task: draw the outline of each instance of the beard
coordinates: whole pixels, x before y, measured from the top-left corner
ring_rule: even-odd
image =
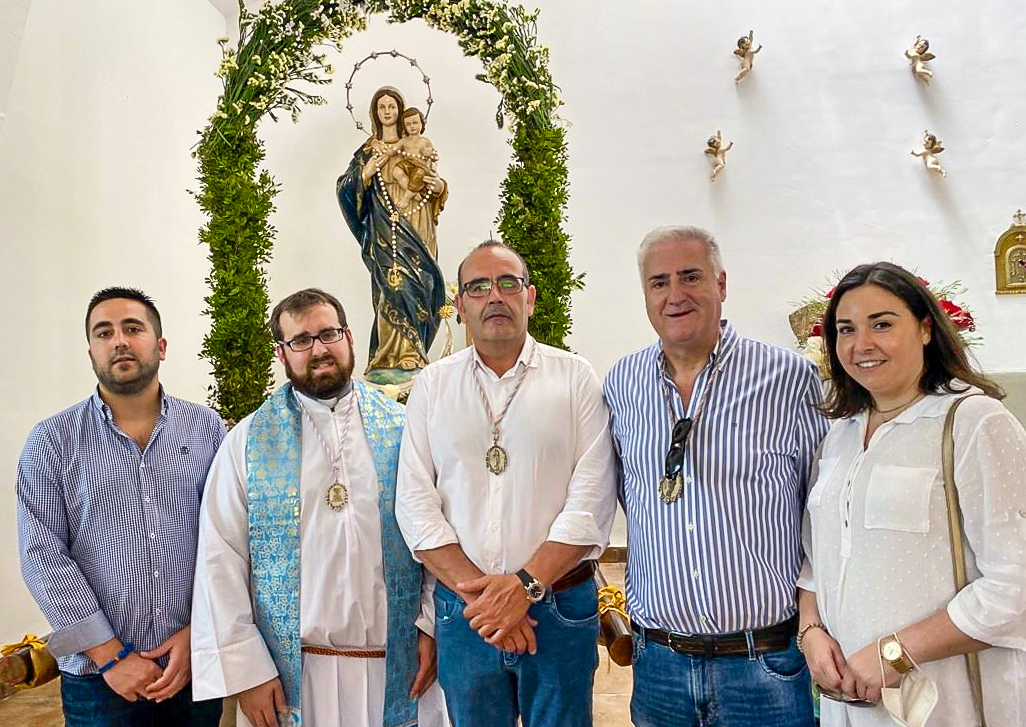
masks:
[[[155,355],[151,360],[145,360],[135,357],[134,359],[138,366],[136,370],[130,374],[120,375],[115,369],[115,364],[109,362],[106,366],[101,365],[90,355],[92,367],[99,382],[104,389],[116,395],[127,396],[135,395],[147,388],[156,377],[159,369],[159,355]],[[126,354],[117,354],[118,358]]]
[[[294,388],[301,393],[316,399],[330,399],[340,396],[349,384],[354,366],[354,353],[352,345],[347,343],[349,350],[349,361],[345,363],[328,351],[317,357],[308,359],[306,366],[302,371],[298,371],[291,366],[287,357],[283,360],[285,371]],[[326,361],[334,362],[334,367],[318,372],[313,371],[316,365]]]

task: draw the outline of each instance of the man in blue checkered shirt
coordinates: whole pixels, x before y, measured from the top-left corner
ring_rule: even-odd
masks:
[[[158,368],[167,351],[159,314],[150,297],[132,288],[109,288],[96,293],[88,306],[85,323],[89,356],[99,385],[89,398],[33,427],[17,466],[18,525],[22,573],[28,587],[53,628],[48,645],[61,667],[63,708],[67,727],[133,727],[137,725],[217,725],[221,711],[220,700],[194,703],[191,696],[190,615],[200,501],[209,465],[225,433],[223,422],[211,409],[166,395],[158,380]]]

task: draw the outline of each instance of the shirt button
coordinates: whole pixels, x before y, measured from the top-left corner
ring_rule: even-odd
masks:
[[[493,532],[495,532],[499,530],[499,524],[495,522],[491,523],[490,528]]]
[[[141,462],[140,465],[140,469],[145,469],[145,462]]]
[[[156,578],[159,578],[159,572],[160,571],[156,570],[153,572],[153,576],[156,580]]]
[[[692,575],[694,579],[698,579],[700,577],[700,573],[698,569],[696,569],[692,571]]]
[[[149,503],[151,500],[149,496],[144,496],[143,500],[144,500],[145,503]]]
[[[158,616],[162,613],[162,609],[160,607],[156,607],[154,610],[154,614]]]
[[[687,484],[691,484],[693,482],[693,478],[692,476],[688,476],[685,480]]]
[[[695,529],[695,524],[693,523],[688,523],[687,525],[687,529],[690,531],[694,531]]]
[[[151,539],[155,539],[156,538],[156,534],[155,532],[151,532],[149,535],[149,536]]]

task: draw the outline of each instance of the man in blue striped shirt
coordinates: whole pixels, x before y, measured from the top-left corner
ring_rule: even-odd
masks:
[[[828,424],[815,408],[822,395],[816,367],[798,354],[740,336],[720,315],[726,295],[726,277],[718,245],[709,233],[696,227],[664,227],[647,234],[637,254],[648,315],[660,341],[619,361],[609,372],[604,385],[620,467],[620,491],[628,526],[627,602],[635,633],[632,720],[640,727],[681,727],[699,725],[802,727],[813,724],[810,682],[804,659],[795,647],[796,581],[801,565],[800,527],[811,461]]]
[[[193,703],[190,685],[190,614],[200,501],[208,467],[225,433],[223,422],[211,409],[166,395],[158,381],[158,369],[166,351],[159,314],[151,299],[136,288],[108,288],[94,295],[85,314],[88,351],[99,385],[88,399],[35,425],[19,459],[17,480],[18,524],[22,572],[28,587],[53,628],[48,648],[58,658],[65,722],[68,727],[128,727],[158,725],[215,727],[221,714],[220,700]]]

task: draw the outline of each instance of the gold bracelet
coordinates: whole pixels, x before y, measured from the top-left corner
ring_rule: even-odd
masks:
[[[822,629],[825,633],[829,633],[825,626],[819,622],[815,622],[805,625],[798,633],[796,643],[798,651],[804,654],[803,645],[803,641],[808,631],[815,628]]]

